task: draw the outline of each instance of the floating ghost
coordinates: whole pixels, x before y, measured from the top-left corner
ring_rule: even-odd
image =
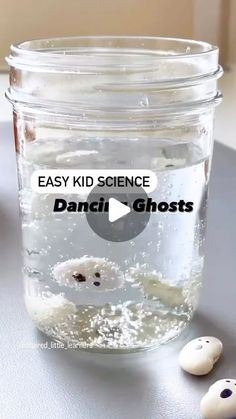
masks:
[[[67,286],[79,290],[86,288],[93,290],[103,291],[112,290],[122,287],[124,280],[124,275],[117,265],[105,258],[100,258],[88,256],[84,256],[80,258],[70,259],[61,263],[56,264],[52,270],[52,276],[57,283],[62,286]]]

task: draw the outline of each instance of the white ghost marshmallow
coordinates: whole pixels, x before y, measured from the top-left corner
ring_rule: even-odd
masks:
[[[84,288],[89,288],[93,290],[103,291],[106,290],[111,290],[122,287],[124,280],[124,274],[120,271],[118,266],[114,263],[105,258],[99,258],[86,256],[80,257],[82,258],[71,259],[55,265],[52,271],[52,275],[58,284],[71,287],[80,290]]]
[[[135,267],[130,270],[130,275],[134,283],[136,283],[138,287],[140,287],[147,298],[157,299],[161,301],[163,304],[167,304],[171,306],[178,306],[184,303],[185,297],[183,293],[183,289],[177,285],[167,281],[163,279],[160,273],[152,272],[144,272]]]
[[[214,337],[210,337],[206,336],[195,339],[188,343],[181,351],[179,357],[179,363],[182,369],[187,372],[194,375],[200,376],[208,374],[212,370],[214,365],[219,359],[222,353],[223,347],[222,342],[218,339]]]
[[[25,296],[25,302],[28,313],[38,326],[42,328],[52,327],[56,324],[66,322],[70,316],[75,314],[77,309],[75,304],[66,299],[62,294],[50,294],[46,297],[40,296]]]
[[[222,379],[213,384],[209,389],[207,393],[203,398],[201,402],[201,413],[205,419],[231,419],[236,418],[236,379]]]

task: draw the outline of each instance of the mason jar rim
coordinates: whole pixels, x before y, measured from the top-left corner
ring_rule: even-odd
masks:
[[[20,107],[30,114],[46,115],[50,118],[66,117],[68,121],[74,120],[81,125],[85,123],[105,128],[112,125],[114,129],[129,125],[133,129],[136,124],[155,125],[155,118],[166,118],[166,115],[183,115],[192,120],[194,116],[214,107],[221,101],[221,94],[217,90],[216,80],[222,75],[222,69],[218,63],[219,48],[206,42],[185,39],[143,36],[80,36],[78,37],[52,38],[22,42],[11,47],[11,54],[7,60],[10,67],[10,85],[6,92],[6,96],[16,109]]]
[[[104,66],[104,56],[112,51],[117,53],[118,49],[124,54],[133,53],[136,58],[131,66],[133,67],[142,63],[141,57],[148,55],[159,60],[168,59],[175,60],[196,58],[218,53],[218,47],[206,42],[189,39],[174,38],[168,37],[140,36],[100,36],[88,36],[60,37],[30,40],[11,45],[10,49],[11,53],[6,59],[9,65],[16,66],[30,66],[34,67],[39,66],[48,70],[50,66],[52,72],[55,66],[55,71],[62,70],[68,65],[73,67],[78,65],[87,67],[91,65],[91,71],[95,64],[96,69],[100,67]],[[87,52],[96,52],[101,54],[101,60],[98,59],[99,55],[96,55],[96,63],[94,63],[93,55],[88,56]],[[118,63],[111,63],[111,67],[116,67]]]

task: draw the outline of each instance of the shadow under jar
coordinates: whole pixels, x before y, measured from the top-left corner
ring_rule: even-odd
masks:
[[[19,178],[19,194],[22,222],[23,268],[26,307],[37,327],[51,337],[77,348],[108,352],[126,352],[152,349],[176,337],[189,323],[197,306],[202,277],[208,188],[213,142],[213,119],[215,106],[220,102],[221,96],[217,89],[217,79],[223,74],[218,64],[218,48],[202,42],[149,37],[76,37],[29,41],[11,47],[11,53],[7,60],[10,66],[10,86],[6,94],[13,106],[14,128]],[[176,202],[178,208],[175,212],[159,211],[151,214],[146,228],[134,239],[117,243],[99,237],[89,227],[84,213],[53,213],[53,207],[56,195],[35,193],[31,188],[31,176],[38,169],[151,169],[157,176],[157,189],[148,196],[157,202]],[[180,200],[193,203],[193,211],[180,210]],[[63,196],[68,201],[81,200],[81,196]]]

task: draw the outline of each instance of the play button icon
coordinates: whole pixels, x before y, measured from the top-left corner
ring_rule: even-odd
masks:
[[[114,198],[110,198],[109,201],[109,211],[108,216],[109,222],[113,222],[130,213],[131,209],[126,205]]]
[[[134,211],[133,206],[134,201],[137,199],[147,200],[148,196],[142,187],[111,188],[95,186],[88,196],[87,201],[89,205],[100,202],[102,201],[108,210],[93,212],[90,211],[86,213],[87,222],[93,231],[99,236],[105,240],[113,242],[122,242],[131,240],[140,234],[145,228],[148,223],[150,216],[150,212],[138,212]]]

